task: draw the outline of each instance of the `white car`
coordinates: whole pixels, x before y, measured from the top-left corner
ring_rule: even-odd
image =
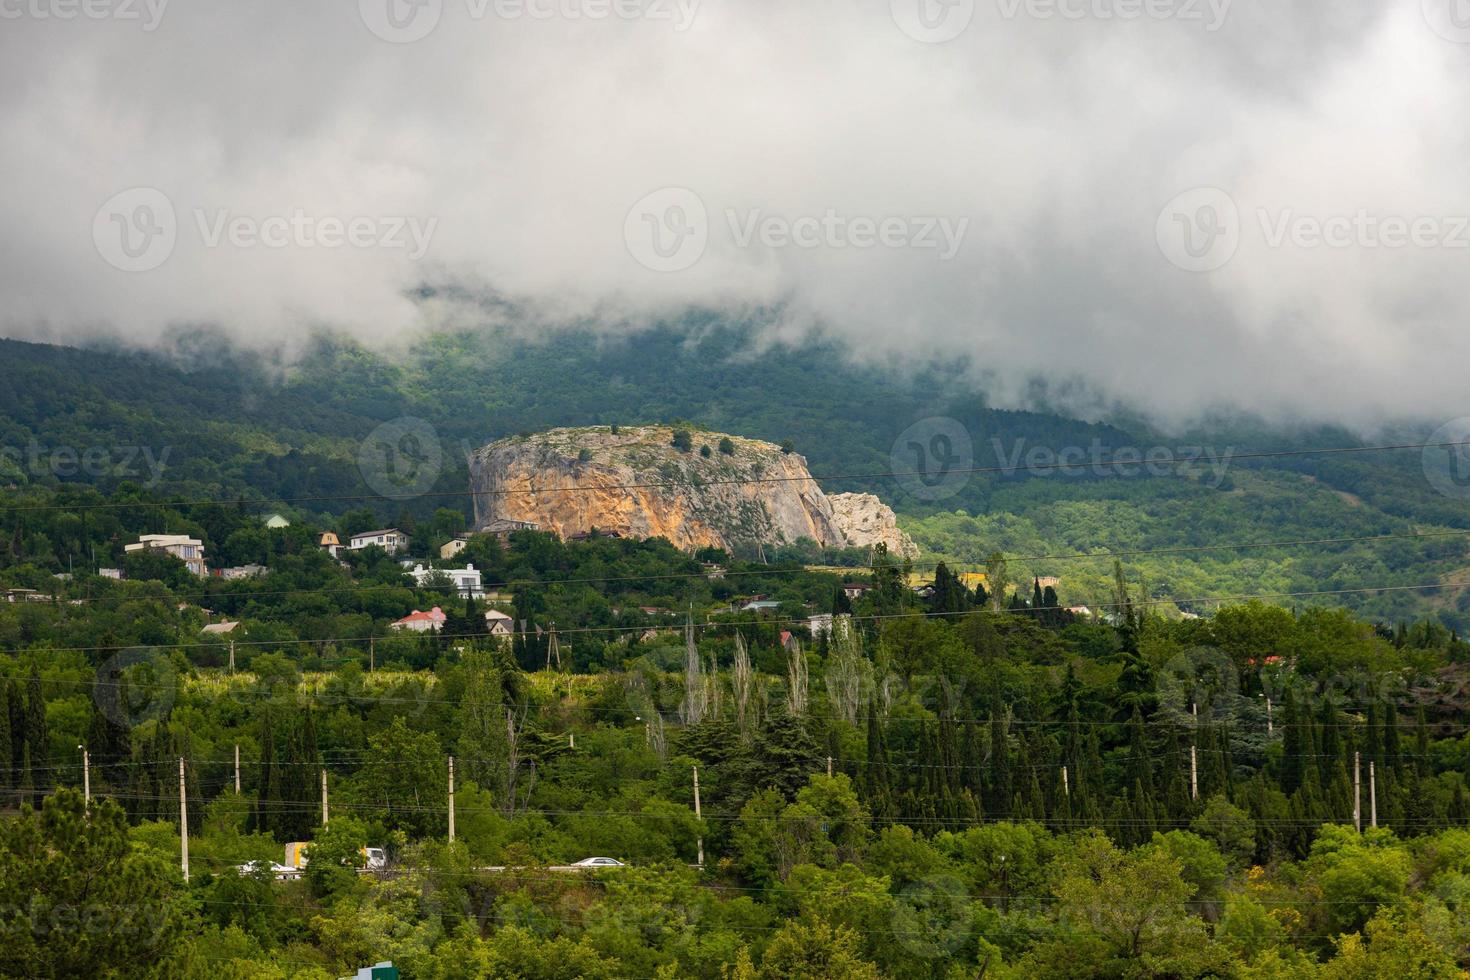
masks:
[[[574,863],[571,867],[582,868],[591,868],[622,867],[626,866],[623,862],[607,857],[590,857]]]
[[[236,870],[241,876],[252,875],[261,870],[268,869],[277,880],[285,880],[290,878],[299,877],[300,873],[298,869],[294,869],[280,863],[256,860],[237,866]]]

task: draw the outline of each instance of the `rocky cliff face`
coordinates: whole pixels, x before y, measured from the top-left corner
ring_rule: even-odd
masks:
[[[476,528],[498,519],[533,521],[564,537],[594,529],[635,538],[662,536],[684,550],[707,546],[730,548],[742,542],[789,543],[807,537],[826,547],[844,547],[852,542],[830,499],[810,476],[805,459],[769,443],[716,433],[692,432],[693,444],[689,452],[675,448],[670,426],[624,428],[615,434],[608,428],[560,429],[497,441],[478,450],[470,460],[471,488],[474,492]],[[871,525],[884,524],[878,509],[886,513],[886,525],[897,531],[892,512],[870,495],[861,495],[872,503],[859,509]],[[728,439],[734,453],[720,452],[721,439]],[[710,450],[708,458],[699,452],[706,444]]]
[[[843,531],[849,545],[859,547],[882,544],[895,556],[913,558],[918,556],[920,550],[910,537],[898,527],[894,512],[874,495],[863,493],[842,493],[828,496],[828,500],[832,507],[834,521]]]

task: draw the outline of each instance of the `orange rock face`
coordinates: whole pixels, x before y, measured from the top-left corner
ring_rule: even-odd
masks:
[[[561,429],[498,441],[478,450],[470,461],[471,487],[475,494],[476,528],[498,519],[533,521],[563,537],[596,529],[636,538],[663,537],[685,550],[708,546],[731,548],[740,543],[789,543],[805,537],[824,547],[840,547],[850,544],[829,500],[808,471],[805,458],[766,442],[691,430],[692,446],[686,451],[673,446],[674,429],[664,426],[625,428],[614,434],[609,428]],[[701,455],[701,446],[709,446],[710,456]],[[732,452],[721,452],[722,439]]]

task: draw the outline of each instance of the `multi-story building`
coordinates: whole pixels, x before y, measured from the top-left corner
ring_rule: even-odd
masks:
[[[125,545],[125,552],[130,553],[153,551],[167,553],[183,561],[191,572],[202,577],[208,574],[202,541],[187,535],[159,534],[146,534],[141,536],[137,543]]]

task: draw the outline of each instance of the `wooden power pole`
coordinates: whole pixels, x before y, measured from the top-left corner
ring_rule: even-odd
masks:
[[[452,843],[455,838],[455,809],[454,796],[455,792],[454,771],[454,756],[449,756],[448,761],[448,841]]]
[[[180,806],[181,858],[181,863],[184,880],[188,882],[190,877],[189,864],[189,845],[185,769],[185,759],[181,756],[178,761]]]

